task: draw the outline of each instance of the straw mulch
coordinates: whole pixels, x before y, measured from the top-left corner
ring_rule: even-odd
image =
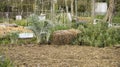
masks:
[[[54,32],[52,38],[53,45],[54,44],[59,44],[57,45],[67,44],[71,44],[73,40],[77,37],[80,32],[79,30],[74,29],[70,29],[68,30],[59,30]]]
[[[22,26],[12,27],[14,26],[0,26],[0,36],[3,37],[7,35],[8,33],[13,32],[22,32],[20,33],[25,32],[32,32],[32,31],[27,29]]]

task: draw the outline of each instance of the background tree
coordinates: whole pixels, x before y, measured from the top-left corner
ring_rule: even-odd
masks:
[[[74,6],[74,0],[71,0],[71,13],[73,16],[74,12],[74,8],[73,10]]]
[[[114,0],[109,0],[109,5],[108,10],[105,17],[104,16],[104,21],[107,22],[111,23],[112,21],[113,14],[114,10],[115,4]]]

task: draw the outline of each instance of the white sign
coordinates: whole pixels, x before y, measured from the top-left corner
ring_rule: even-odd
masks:
[[[32,33],[20,33],[19,36],[19,38],[33,38],[34,36],[34,34]]]
[[[16,18],[16,20],[22,20],[22,16],[21,15],[17,15]]]
[[[107,3],[101,2],[99,2],[95,4],[95,12],[98,14],[105,14],[107,11]]]

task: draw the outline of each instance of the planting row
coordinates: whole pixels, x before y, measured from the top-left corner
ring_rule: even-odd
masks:
[[[109,24],[104,22],[99,22],[96,24],[81,22],[78,21],[74,22],[69,22],[69,21],[64,23],[60,21],[59,22],[55,20],[54,21],[48,20],[39,20],[39,17],[38,16],[33,14],[32,16],[31,14],[31,16],[27,18],[28,23],[29,23],[27,28],[31,30],[34,35],[33,35],[34,37],[30,39],[20,39],[20,37],[19,39],[20,33],[18,37],[18,33],[14,32],[10,33],[5,37],[0,39],[0,44],[32,44],[30,43],[35,44],[47,44],[45,43],[54,44],[73,44],[82,45],[95,46],[99,47],[112,46],[118,44],[120,44],[120,38],[119,33],[120,35],[120,31],[119,27],[118,27],[109,26]]]

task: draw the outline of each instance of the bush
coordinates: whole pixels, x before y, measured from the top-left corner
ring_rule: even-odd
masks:
[[[106,23],[102,23],[102,22],[95,25],[91,24],[84,25],[86,26],[80,25],[78,29],[82,31],[82,32],[81,36],[80,34],[77,40],[77,43],[81,43],[79,44],[83,45],[95,46],[99,47],[112,46],[118,43],[119,43],[120,39],[119,35],[120,33],[120,31],[117,29],[112,27],[108,27],[108,24]]]

